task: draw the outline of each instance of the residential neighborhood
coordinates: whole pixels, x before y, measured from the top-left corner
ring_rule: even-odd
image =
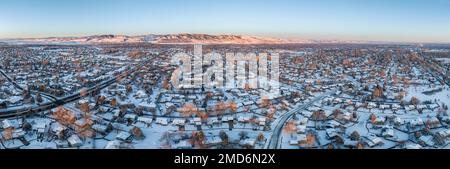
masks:
[[[224,149],[298,149],[307,148],[330,149],[409,149],[448,148],[450,132],[448,110],[450,89],[448,85],[448,73],[444,77],[446,63],[442,56],[450,53],[449,49],[418,48],[412,45],[401,48],[390,46],[343,45],[339,48],[332,45],[313,47],[306,46],[272,45],[239,46],[240,51],[259,53],[278,53],[280,58],[278,95],[265,95],[264,88],[258,87],[231,88],[186,86],[179,88],[174,77],[177,67],[172,61],[172,56],[181,51],[194,56],[191,45],[68,45],[63,46],[45,45],[13,45],[1,47],[0,108],[2,138],[0,149],[66,148],[99,149],[139,148],[148,149],[195,149],[199,148]],[[206,45],[203,50],[225,54],[233,51],[233,45],[223,46]],[[272,60],[268,60],[269,66],[276,63]]]

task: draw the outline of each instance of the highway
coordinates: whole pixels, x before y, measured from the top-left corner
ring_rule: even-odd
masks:
[[[422,55],[420,55],[415,58],[418,58],[422,63],[422,67],[430,73],[436,78],[440,81],[444,83],[449,86],[450,86],[450,82],[448,76],[447,78],[446,70],[443,68],[438,64],[434,62],[433,61],[434,58],[426,57]]]
[[[43,103],[43,104],[24,107],[21,107],[17,109],[4,109],[0,110],[0,119],[6,118],[10,118],[20,116],[28,115],[52,109],[74,101],[79,99],[84,96],[79,92],[77,92],[70,95],[55,100],[55,101]],[[136,71],[136,67],[132,69],[122,73],[108,80],[101,82],[101,83],[89,88],[88,87],[85,94],[89,94],[97,90],[100,90],[105,88],[114,83],[127,76],[135,71]]]
[[[2,70],[0,70],[0,73],[11,83],[18,89],[22,91],[25,90],[13,80]],[[29,91],[32,93],[38,93],[42,95],[40,96],[47,98],[49,100],[56,101],[57,99],[58,98],[54,96],[43,92],[35,91]]]
[[[337,89],[335,89],[316,97],[310,101],[306,103],[302,104],[297,104],[296,107],[287,112],[280,117],[277,118],[280,120],[278,120],[276,125],[270,138],[265,146],[265,149],[278,149],[280,144],[280,141],[282,130],[287,121],[292,118],[294,114],[303,110],[309,107],[316,102],[325,98],[326,97],[331,95],[337,92]]]

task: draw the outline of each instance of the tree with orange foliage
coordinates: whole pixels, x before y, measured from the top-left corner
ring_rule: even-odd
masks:
[[[250,84],[249,83],[245,83],[244,88],[245,91],[250,91],[251,87],[250,89]]]
[[[104,103],[106,99],[106,97],[104,96],[99,96],[96,101],[96,105],[100,105],[104,104]]]
[[[76,118],[73,112],[61,106],[56,109],[56,110],[53,114],[53,118],[55,118],[59,123],[64,124],[73,124],[76,120]]]
[[[204,146],[205,136],[203,132],[204,131],[195,131],[193,132],[192,133],[191,140],[191,144],[194,145],[198,145],[201,149]]]
[[[374,90],[372,95],[374,99],[375,98],[382,98],[383,94],[383,90],[381,86],[377,85]]]
[[[261,107],[265,108],[266,107],[270,106],[270,101],[267,96],[262,96],[261,99]]]
[[[134,50],[128,53],[128,57],[133,58],[139,58],[145,55],[146,54],[142,51],[138,50]]]
[[[272,120],[276,112],[276,107],[274,106],[270,106],[270,107],[267,111],[266,117],[270,120]]]
[[[198,116],[203,120],[201,121],[206,121],[208,118],[209,117],[207,113],[202,111],[197,111],[197,116]]]
[[[380,76],[384,78],[386,75],[385,70],[380,70]]]
[[[82,88],[80,91],[80,96],[83,97],[87,96],[88,92],[87,94],[87,89],[86,88]]]
[[[409,79],[405,78],[403,78],[403,83],[405,87],[408,87],[410,83]]]
[[[170,83],[168,79],[165,79],[162,84],[162,87],[167,90],[170,90]]]
[[[110,104],[112,107],[116,107],[117,105],[117,99],[115,98],[113,98],[110,103]]]
[[[215,95],[211,92],[210,91],[206,92],[206,99],[210,99]]]
[[[13,127],[11,127],[4,129],[4,131],[2,133],[3,139],[5,140],[9,140],[13,138],[14,127],[13,129]]]
[[[364,143],[362,142],[358,142],[356,146],[357,149],[364,149]]]
[[[286,133],[291,134],[291,138],[292,136],[292,134],[296,133],[297,129],[297,128],[294,121],[293,120],[289,120],[291,121],[288,121],[284,127],[283,131]]]
[[[415,105],[420,104],[420,101],[417,97],[413,96],[410,101],[411,104]]]
[[[220,101],[216,103],[214,107],[214,111],[216,115],[222,115],[225,111],[227,108],[227,104],[224,102],[220,102]]]
[[[126,87],[126,91],[127,93],[131,93],[133,89],[131,84],[128,84]]]
[[[232,101],[228,102],[227,106],[228,104],[228,110],[229,108],[232,112],[236,112],[238,108],[237,104],[233,101]]]
[[[342,115],[342,111],[340,109],[337,109],[333,110],[333,115],[336,119],[341,113]]]
[[[395,98],[399,101],[401,101],[404,97],[406,93],[407,92],[402,91],[400,92],[399,93]]]
[[[182,116],[187,117],[193,116],[193,115],[197,114],[198,110],[196,106],[197,105],[195,105],[192,103],[187,103],[182,106],[184,107],[182,107],[180,112]]]
[[[92,124],[93,126],[94,122],[89,114],[85,114],[83,117],[83,121],[84,120],[82,124],[77,124],[75,125],[75,129],[79,136],[84,138],[88,138],[96,136],[95,135],[95,131],[92,128]]]
[[[393,84],[396,85],[398,84],[398,78],[397,74],[395,74],[392,76]]]
[[[90,107],[88,102],[85,102],[80,105],[80,109],[84,114],[85,112],[85,115],[89,113],[90,111]]]
[[[312,113],[311,119],[314,121],[321,121],[326,119],[327,118],[324,112],[322,111],[316,111]]]
[[[257,137],[257,140],[261,142],[263,142],[265,139],[265,137],[263,133],[261,132],[260,132]]]
[[[370,116],[370,120],[372,124],[376,124],[377,117],[372,113]]]
[[[133,127],[131,130],[132,135],[137,139],[143,139],[145,137],[141,129],[137,127]]]
[[[309,146],[313,146],[314,145],[316,140],[316,136],[312,133],[308,133],[310,134],[307,134],[306,140],[306,144]]]

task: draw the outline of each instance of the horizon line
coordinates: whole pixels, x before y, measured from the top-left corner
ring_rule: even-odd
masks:
[[[45,36],[38,36],[32,37],[34,36],[22,37],[0,37],[0,42],[16,40],[38,39],[61,38],[73,38],[84,37],[99,36],[106,35],[123,36],[134,37],[138,36],[159,35],[179,35],[183,34],[198,35],[206,35],[219,36],[223,35],[242,36],[258,37],[267,38],[275,38],[283,40],[293,40],[291,41],[300,40],[304,40],[327,41],[342,41],[342,43],[374,43],[407,44],[449,44],[450,46],[450,41],[444,42],[423,41],[393,40],[357,40],[353,39],[333,38],[325,39],[327,38],[300,38],[298,37],[288,38],[285,36],[258,35],[245,34],[223,33],[195,33],[180,32],[176,33],[139,33],[133,34],[111,33],[89,34],[82,34],[76,35],[78,34],[67,35]],[[300,42],[294,42],[292,43],[285,43],[288,44],[294,44]]]

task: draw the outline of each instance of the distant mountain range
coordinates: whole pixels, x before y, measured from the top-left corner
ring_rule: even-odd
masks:
[[[375,43],[377,42],[354,41],[328,40],[295,39],[287,39],[240,35],[219,35],[197,34],[173,34],[157,35],[152,34],[148,35],[133,36],[121,35],[99,35],[76,37],[60,37],[38,38],[11,39],[5,40],[2,42],[25,44],[93,44],[116,43],[143,43],[166,44],[281,44],[304,43]]]

